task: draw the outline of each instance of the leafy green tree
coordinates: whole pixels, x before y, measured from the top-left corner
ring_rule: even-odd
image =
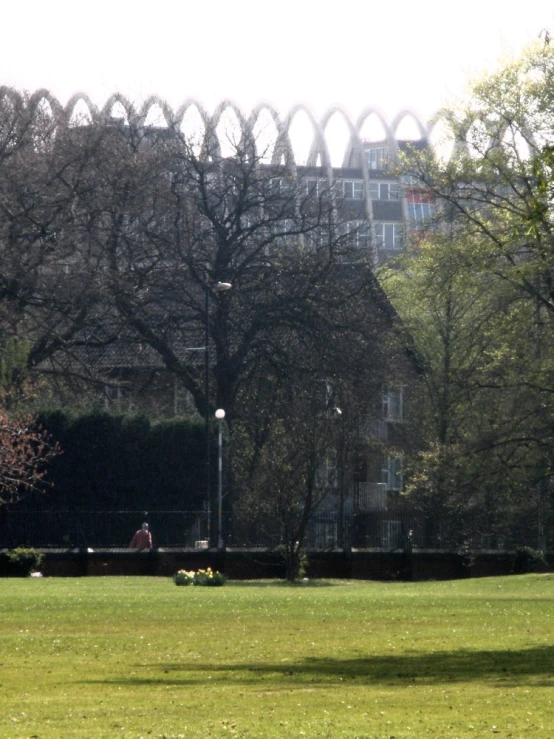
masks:
[[[463,511],[475,531],[478,520],[508,520],[528,514],[529,500],[534,502],[538,542],[544,544],[543,515],[550,502],[549,488],[553,462],[554,367],[554,242],[552,210],[554,96],[552,89],[554,54],[550,46],[535,46],[497,72],[474,85],[468,105],[444,114],[455,146],[449,159],[439,159],[431,150],[408,154],[403,169],[437,200],[437,222],[415,249],[402,270],[389,281],[398,307],[414,333],[419,348],[427,359],[426,400],[428,404],[423,450],[415,462],[408,490],[426,491],[430,503],[451,507],[451,521],[463,530]]]
[[[241,518],[257,539],[271,542],[282,552],[286,567],[287,580],[296,580],[302,573],[302,556],[308,526],[313,516],[337,484],[335,459],[338,427],[335,408],[326,401],[325,387],[316,383],[301,384],[297,381],[279,389],[272,408],[274,418],[268,429],[266,442],[256,447],[247,429],[237,430],[233,443],[237,446],[235,460],[237,482],[241,483],[241,494],[236,508]],[[250,467],[253,454],[258,456],[256,466]],[[248,530],[241,534],[248,539]]]

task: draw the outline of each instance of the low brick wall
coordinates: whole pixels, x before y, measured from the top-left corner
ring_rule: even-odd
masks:
[[[281,556],[273,551],[259,550],[229,550],[225,551],[161,549],[143,553],[126,550],[40,550],[44,555],[41,570],[45,576],[67,577],[116,575],[171,576],[180,569],[195,570],[209,567],[224,573],[233,580],[284,578],[285,568]],[[308,552],[306,574],[309,578],[333,578],[399,581],[442,580],[512,574],[521,572],[521,562],[514,552],[483,552],[470,556],[440,551],[388,552],[373,550],[355,550],[350,553],[317,551]],[[547,555],[548,571],[554,571],[554,552]],[[2,567],[2,559],[0,555],[0,576],[8,574]]]

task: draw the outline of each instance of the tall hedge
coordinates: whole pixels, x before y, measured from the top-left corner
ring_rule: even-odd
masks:
[[[62,453],[51,462],[46,481],[51,484],[45,495],[32,497],[24,503],[28,508],[78,510],[195,510],[202,508],[206,495],[205,433],[202,422],[194,422],[186,419],[152,420],[144,416],[111,415],[105,412],[92,412],[84,415],[72,416],[61,411],[40,413],[39,422],[60,445]]]

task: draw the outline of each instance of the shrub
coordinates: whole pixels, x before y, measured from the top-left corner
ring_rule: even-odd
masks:
[[[223,586],[227,580],[226,576],[217,571],[212,571],[211,567],[204,570],[198,570],[194,575],[194,585],[211,586]]]
[[[184,570],[180,570],[174,574],[173,579],[176,585],[181,586],[186,586],[194,583],[194,577],[195,573],[193,571],[189,572]]]
[[[192,584],[202,586],[223,586],[227,580],[226,576],[219,572],[214,571],[210,568],[195,571],[190,571],[180,570],[172,577],[176,585],[184,586]]]
[[[8,573],[13,576],[26,577],[30,576],[31,572],[39,567],[43,559],[43,555],[30,548],[19,547],[15,549],[6,551],[6,555],[8,562]]]
[[[545,571],[547,565],[545,557],[543,552],[528,547],[524,547],[516,551],[514,570],[516,573],[521,574],[536,572],[541,572]]]

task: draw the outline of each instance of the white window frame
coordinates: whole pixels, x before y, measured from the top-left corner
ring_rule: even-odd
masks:
[[[305,183],[306,189],[306,193],[308,197],[315,197],[320,198],[325,194],[329,193],[329,184],[327,180],[321,179],[315,179],[306,179]]]
[[[366,220],[351,220],[353,221],[348,221],[343,224],[343,233],[348,236],[352,236],[352,244],[355,248],[360,249],[368,248],[370,241],[370,231],[369,222]]]
[[[403,456],[399,454],[387,454],[384,458],[381,472],[382,476],[382,482],[386,484],[388,490],[399,491],[403,490]]]
[[[408,217],[410,221],[418,223],[423,223],[427,221],[432,217],[434,210],[434,204],[426,202],[408,202],[407,206],[408,212]]]
[[[369,186],[370,188],[370,195],[372,200],[397,200],[399,197],[399,187],[397,182],[388,182],[372,181]]]
[[[273,177],[270,181],[270,190],[272,195],[277,197],[281,196],[283,197],[290,196],[293,191],[293,185],[290,179],[283,177]]]
[[[366,158],[369,171],[370,170],[384,170],[388,167],[389,161],[389,147],[385,146],[381,147],[375,147],[366,149]]]
[[[402,247],[402,224],[400,221],[386,222],[376,222],[374,228],[378,248],[393,251],[399,251]]]
[[[351,200],[363,200],[365,191],[364,186],[364,180],[345,180],[343,184],[344,184],[344,198]]]
[[[382,395],[382,416],[384,420],[396,422],[404,420],[404,390],[403,386],[399,386],[395,387],[390,387],[385,390]]]

